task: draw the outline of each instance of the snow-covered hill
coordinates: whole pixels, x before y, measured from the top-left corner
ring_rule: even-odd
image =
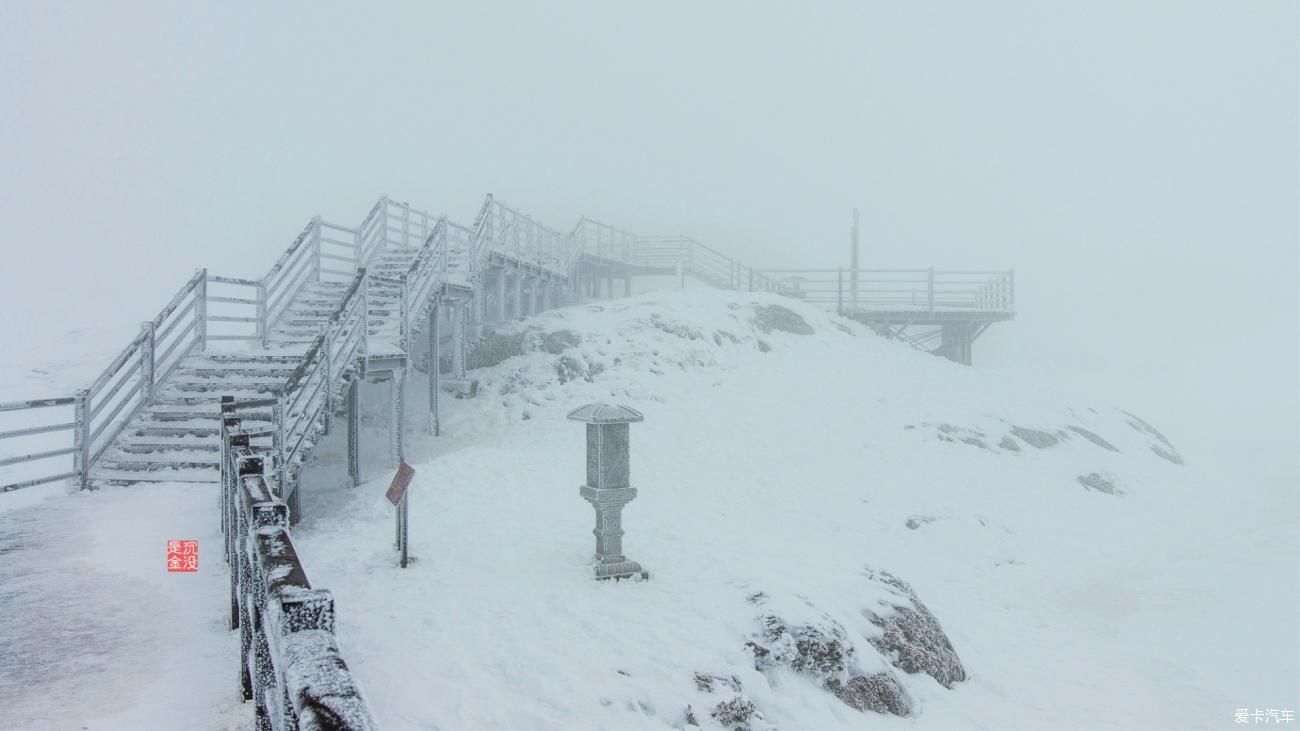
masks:
[[[1068,384],[1008,382],[886,341],[856,324],[775,296],[693,291],[660,293],[554,311],[496,332],[476,352],[481,393],[473,400],[444,399],[444,438],[412,440],[412,569],[393,566],[392,509],[382,496],[388,472],[353,491],[343,487],[338,455],[327,448],[304,476],[306,521],[295,534],[313,581],[336,592],[341,643],[381,722],[392,728],[721,728],[988,728],[1217,727],[1232,722],[1234,708],[1295,705],[1294,596],[1262,596],[1296,565],[1293,494],[1209,483],[1194,454],[1183,455],[1152,425],[1114,405],[1073,402]],[[652,573],[646,582],[595,582],[591,577],[593,511],[577,494],[585,473],[583,430],[565,413],[594,400],[629,405],[647,417],[632,427],[632,481],[640,496],[624,511],[625,550]]]

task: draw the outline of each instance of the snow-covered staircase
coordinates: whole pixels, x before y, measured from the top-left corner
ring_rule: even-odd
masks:
[[[258,445],[273,449],[278,490],[293,491],[291,481],[336,413],[341,414],[355,379],[390,380],[410,367],[422,367],[434,383],[432,338],[417,338],[441,318],[452,343],[453,389],[465,385],[466,332],[488,309],[483,304],[499,294],[483,288],[485,270],[514,279],[514,317],[532,314],[539,306],[538,288],[551,294],[567,280],[570,242],[557,232],[489,197],[472,228],[381,198],[356,229],[313,218],[261,279],[239,279],[198,271],[90,385],[70,397],[1,404],[5,412],[64,406],[73,412],[70,423],[0,431],[0,440],[65,430],[72,432],[72,445],[0,459],[0,467],[70,454],[71,470],[53,474],[18,475],[19,481],[0,485],[5,491],[70,477],[82,485],[219,480],[222,402],[231,401],[242,430]],[[529,304],[519,296],[524,282],[529,289]],[[424,349],[423,361],[413,357],[412,348]]]
[[[202,353],[185,357],[171,375],[157,387],[148,405],[130,421],[91,469],[89,478],[92,483],[126,484],[144,482],[210,482],[219,479],[220,425],[220,405],[222,396],[232,396],[238,399],[272,399],[275,395],[272,389],[284,383],[302,359],[302,352],[283,351],[278,354],[257,353],[225,355]],[[245,428],[270,431],[273,424],[271,407],[242,414]],[[270,447],[271,436],[254,437],[254,444]]]

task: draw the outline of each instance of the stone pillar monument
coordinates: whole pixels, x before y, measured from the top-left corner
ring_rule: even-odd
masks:
[[[637,491],[631,486],[629,477],[630,423],[643,421],[644,415],[628,407],[603,404],[590,404],[569,412],[567,419],[587,423],[587,483],[579,488],[581,496],[591,503],[596,513],[594,571],[597,579],[649,578],[649,574],[636,562],[629,560],[623,553],[621,512],[636,497]]]

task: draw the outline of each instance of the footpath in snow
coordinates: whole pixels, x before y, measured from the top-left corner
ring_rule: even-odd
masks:
[[[1010,383],[891,343],[858,325],[781,298],[741,293],[673,292],[563,309],[508,326],[477,349],[479,397],[443,401],[445,437],[429,440],[413,428],[407,457],[419,469],[411,490],[412,568],[394,567],[392,507],[382,497],[391,466],[371,463],[362,487],[345,488],[336,434],[304,475],[306,520],[294,537],[313,582],[336,592],[339,640],[382,725],[392,728],[731,728],[740,716],[752,728],[1219,728],[1233,721],[1234,708],[1294,705],[1297,680],[1295,597],[1250,597],[1251,587],[1273,585],[1297,566],[1293,493],[1245,483],[1226,494],[1197,455],[1183,455],[1152,426],[1110,404],[1072,403],[1057,384]],[[591,577],[593,509],[577,495],[585,474],[583,426],[564,420],[569,410],[594,401],[625,404],[646,414],[632,429],[632,483],[641,494],[624,512],[625,552],[652,573],[647,582],[595,582]],[[951,683],[903,669],[871,617],[899,597],[879,580],[882,571],[904,580],[941,626],[966,676]],[[852,677],[892,677],[909,717],[857,710],[838,693]],[[379,411],[365,437],[372,449],[384,438]]]
[[[226,629],[224,611],[228,604],[228,576],[222,557],[215,485],[155,484],[63,495],[59,485],[8,495],[0,508],[0,710],[0,728],[28,731],[79,729],[251,729],[252,710],[238,702],[238,637]],[[195,573],[168,573],[165,566],[168,540],[199,540],[199,570]]]

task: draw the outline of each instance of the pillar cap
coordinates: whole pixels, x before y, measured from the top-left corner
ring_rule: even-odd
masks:
[[[644,420],[643,414],[627,406],[598,403],[594,403],[578,407],[567,415],[567,419],[587,423],[606,424],[640,422]]]

